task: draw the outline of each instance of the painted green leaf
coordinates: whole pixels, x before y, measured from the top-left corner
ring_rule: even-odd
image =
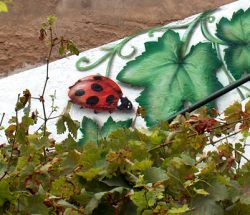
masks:
[[[189,53],[185,57],[181,56],[181,52],[183,43],[180,39],[179,34],[173,31],[168,31],[156,42],[149,42],[145,44],[146,51],[134,60],[128,63],[118,75],[117,79],[122,82],[136,86],[145,88],[136,101],[146,110],[146,121],[148,126],[154,125],[163,120],[165,120],[172,115],[184,108],[184,105],[187,101],[193,103],[209,95],[222,87],[217,78],[216,77],[216,72],[221,64],[217,57],[215,51],[212,47],[211,43],[200,43],[192,47]]]
[[[101,136],[104,137],[108,137],[111,133],[119,128],[128,128],[130,127],[132,123],[132,119],[131,119],[124,121],[119,121],[115,122],[112,118],[113,117],[109,117],[107,121],[104,124],[101,130]]]
[[[245,11],[241,9],[238,12],[234,13],[232,19],[230,20],[224,17],[220,21],[217,25],[217,36],[228,43],[229,47],[225,49],[225,60],[229,69],[234,77],[238,79],[245,73],[250,73],[250,17],[250,8]]]
[[[83,135],[83,136],[79,141],[80,144],[84,144],[89,142],[93,142],[97,143],[99,139],[108,137],[112,132],[120,128],[128,128],[130,127],[132,123],[132,119],[130,119],[125,121],[121,121],[115,122],[110,116],[108,119],[100,129],[96,122],[89,118],[85,117],[84,117],[82,121],[82,124],[80,130]]]
[[[83,135],[83,136],[79,141],[80,144],[85,144],[89,142],[97,142],[98,134],[98,128],[97,123],[92,120],[92,119],[85,117],[84,117],[82,121],[80,130]]]

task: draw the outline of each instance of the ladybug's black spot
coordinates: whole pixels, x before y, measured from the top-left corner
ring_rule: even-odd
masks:
[[[89,105],[93,106],[97,104],[99,102],[99,98],[96,96],[90,96],[92,97],[88,97],[86,101],[86,104]]]
[[[91,85],[91,88],[93,91],[100,92],[104,89],[103,88],[100,84],[95,83]]]
[[[102,80],[102,77],[100,76],[94,76],[93,79],[96,80]]]
[[[108,104],[112,104],[113,103],[115,98],[114,95],[110,95],[106,97],[106,101]]]
[[[75,92],[75,96],[83,96],[85,93],[85,91],[81,89],[80,89]]]

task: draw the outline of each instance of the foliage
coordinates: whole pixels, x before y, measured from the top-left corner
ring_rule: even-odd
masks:
[[[116,122],[110,117],[100,130],[96,123],[87,117],[83,118],[82,127],[84,144],[79,144],[74,137],[74,132],[78,127],[78,123],[68,123],[69,120],[73,121],[68,113],[62,129],[58,129],[60,134],[67,131],[68,137],[63,141],[55,145],[56,140],[51,139],[47,131],[45,137],[42,129],[35,132],[29,132],[38,122],[32,113],[27,112],[27,108],[30,104],[24,99],[28,92],[24,90],[24,94],[17,102],[19,108],[16,108],[17,117],[13,117],[8,127],[4,128],[8,143],[1,145],[0,152],[0,208],[1,214],[129,214],[183,214],[192,215],[205,214],[209,215],[228,214],[250,214],[250,160],[244,155],[247,137],[249,136],[250,102],[243,107],[237,102],[226,109],[223,116],[211,118],[205,109],[201,110],[194,115],[179,116],[171,124],[162,123],[149,130],[139,130],[130,127],[132,121],[122,122]],[[236,143],[231,142],[229,137],[237,133],[242,133],[243,137]],[[91,131],[98,131],[103,137],[95,136]],[[62,119],[58,118],[58,122],[62,127]],[[207,146],[214,146],[213,150],[208,150]],[[25,112],[21,118],[21,111]]]

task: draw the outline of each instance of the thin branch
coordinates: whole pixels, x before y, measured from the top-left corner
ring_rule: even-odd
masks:
[[[238,122],[243,122],[249,120],[250,120],[250,117],[247,117],[247,118],[234,121],[234,122],[229,123],[225,123],[225,124],[214,127],[213,130],[221,127],[227,126],[233,124],[240,123]],[[153,148],[148,151],[149,152],[153,151],[166,146],[174,142],[172,141],[168,141],[170,142],[166,142],[157,146]],[[190,134],[189,136],[186,137],[189,138],[190,138],[197,135],[197,133],[192,133],[194,134]],[[229,129],[230,128],[227,128],[221,131],[222,132],[223,132]],[[238,133],[241,132],[240,130]],[[230,137],[230,136],[231,135],[227,136]]]
[[[42,97],[44,96],[47,84],[49,77],[49,64],[52,52],[54,46],[53,41],[53,31],[51,27],[49,28],[50,34],[50,48],[46,61],[46,78],[42,93]]]
[[[242,119],[236,120],[229,123],[225,122],[220,122],[225,124],[221,125],[219,125],[214,127],[213,129],[222,128],[220,127],[228,126],[233,124],[237,124],[237,123],[246,121],[250,120],[250,115],[249,117]]]
[[[52,117],[48,117],[47,121],[51,120],[56,119],[62,116],[62,114],[60,114],[60,115]]]
[[[15,145],[18,129],[19,124],[18,117],[18,111],[19,110],[15,109],[16,119],[15,118],[16,122],[15,135],[12,143],[11,152],[10,158],[8,163],[8,167],[13,156],[14,147],[14,143]],[[17,103],[18,103],[20,96],[20,94],[18,94]]]
[[[53,41],[53,31],[51,27],[49,28],[50,34],[50,47],[48,55],[46,61],[46,77],[43,89],[42,94],[40,97],[40,101],[42,102],[43,113],[44,117],[43,116],[44,120],[44,125],[43,132],[44,136],[46,136],[47,124],[48,119],[47,116],[46,112],[45,101],[44,97],[47,85],[49,78],[49,65],[51,57],[52,51],[54,46]]]
[[[4,178],[8,173],[6,170],[2,176],[1,175],[0,182],[3,178],[4,180]]]
[[[138,113],[138,109],[137,109],[134,119],[133,119],[131,127],[134,129],[135,128],[136,120],[137,120],[138,116],[140,116]]]
[[[41,100],[40,99],[39,97],[31,97],[31,99],[37,100]]]
[[[3,113],[1,118],[0,125],[1,126],[2,126],[5,115],[5,113]]]
[[[4,179],[5,176],[9,174],[8,173],[10,167],[10,163],[13,157],[14,146],[15,144],[17,135],[19,122],[18,121],[18,111],[16,107],[15,109],[16,121],[16,125],[14,139],[12,140],[11,147],[11,152],[9,160],[8,159],[7,169],[4,173],[2,177],[1,175],[0,182],[3,178]],[[20,94],[18,94],[17,101],[16,103],[18,103],[20,96]]]
[[[37,115],[37,117],[43,120],[45,119],[42,117]]]
[[[215,146],[215,144],[224,140],[228,138],[229,137],[234,136],[240,133],[242,131],[238,131],[236,132],[235,132],[214,142],[210,142],[209,144],[213,144],[211,145]],[[236,152],[236,153],[242,157],[247,161],[250,162],[250,160],[242,153],[233,147],[229,144],[228,143],[229,148]]]

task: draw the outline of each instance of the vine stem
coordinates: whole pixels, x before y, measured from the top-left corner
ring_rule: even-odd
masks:
[[[201,29],[202,33],[207,40],[213,43],[219,44],[222,45],[227,45],[227,43],[212,35],[209,31],[207,25],[207,18],[208,17],[204,18],[203,19],[201,22]],[[208,15],[209,15],[213,12],[209,12]]]
[[[0,121],[0,128],[2,126],[5,115],[5,113],[3,113]]]
[[[40,100],[42,104],[43,112],[44,123],[43,124],[43,137],[45,137],[46,136],[47,126],[48,119],[46,111],[45,100],[44,96],[46,91],[47,86],[49,78],[49,65],[53,48],[54,46],[53,36],[53,32],[52,27],[49,28],[50,36],[50,47],[47,58],[46,59],[46,76],[44,85],[43,89],[42,94],[40,97]],[[46,148],[44,147],[43,148],[43,152],[45,161],[46,163],[47,157]]]
[[[229,123],[225,123],[221,125],[214,127],[213,130],[216,129],[227,126],[235,124],[246,121],[249,121],[250,119],[250,117],[246,117],[248,118],[232,121],[234,122]],[[166,146],[173,143],[173,141],[168,141],[153,148],[148,151],[149,152],[153,151]],[[186,137],[189,138],[194,137],[194,136],[198,134],[196,133],[192,133],[194,134],[190,134],[190,135]],[[227,130],[227,128],[224,130],[222,131],[225,131]],[[227,137],[229,137],[228,135]]]
[[[125,55],[121,53],[123,49],[130,41],[138,36],[148,33],[149,37],[152,37],[155,32],[162,31],[166,31],[170,29],[180,29],[189,27],[194,21],[193,19],[192,21],[184,24],[179,24],[163,26],[159,26],[149,29],[148,29],[127,37],[117,44],[116,44],[111,47],[105,47],[101,48],[102,50],[108,52],[99,59],[94,62],[95,63],[90,63],[90,60],[86,57],[85,56],[78,59],[76,63],[76,68],[80,71],[88,71],[98,66],[107,60],[108,60],[108,62],[106,70],[106,76],[109,77],[110,75],[111,69],[115,56],[117,55],[124,60],[127,60],[135,56],[136,52],[137,52],[136,48],[132,45],[132,50],[129,54]],[[91,65],[84,66],[81,66],[82,63],[90,64]],[[170,20],[173,21],[177,21],[175,20]]]
[[[190,40],[192,36],[193,32],[197,26],[201,21],[205,17],[210,13],[212,12],[210,10],[209,12],[205,12],[201,14],[192,21],[194,22],[190,22],[192,23],[188,26],[188,28],[183,36],[182,40],[183,44],[181,52],[181,57],[184,58],[186,54],[189,44]]]
[[[48,55],[46,61],[46,76],[44,85],[43,89],[42,94],[40,97],[40,101],[42,102],[43,113],[44,117],[42,118],[44,118],[44,122],[43,135],[46,136],[47,124],[48,119],[47,116],[46,112],[45,101],[44,97],[47,85],[49,78],[49,65],[51,57],[52,51],[54,46],[53,39],[53,31],[51,27],[49,28],[50,36],[50,47]]]
[[[16,122],[15,133],[13,141],[12,139],[11,148],[10,157],[8,161],[7,168],[3,175],[0,177],[0,181],[5,178],[6,175],[8,175],[9,167],[10,169],[10,164],[12,160],[13,156],[14,146],[16,142],[16,139],[19,125],[18,116],[18,110],[19,109],[15,108],[15,124]],[[18,94],[17,101],[16,103],[18,103],[18,102],[20,98],[20,94]]]
[[[222,59],[219,45],[228,45],[227,43],[211,34],[211,33],[208,28],[207,23],[208,17],[205,18],[203,18],[201,22],[201,30],[203,35],[208,41],[212,42],[216,50],[218,56],[221,62],[223,63],[222,68],[230,83],[234,82],[235,80],[231,74],[227,69],[223,59]],[[242,100],[246,99],[245,98],[244,94],[242,92],[238,87],[237,89],[238,93]],[[239,88],[242,88],[249,92],[250,92],[250,88],[249,90],[247,87],[242,86]],[[215,18],[213,17],[215,16],[211,16],[208,18]],[[213,12],[209,12],[210,15]],[[212,19],[214,20],[216,19]]]
[[[215,144],[222,141],[223,140],[228,139],[226,138],[234,136],[240,133],[242,131],[239,131],[235,132],[220,139],[214,142],[209,143],[212,144],[214,147],[215,145]],[[233,150],[236,153],[242,157],[248,162],[250,162],[250,160],[242,153],[233,147],[229,144],[228,143],[229,148]]]
[[[105,76],[108,77],[110,77],[110,72],[113,64],[113,60],[115,56],[116,53],[114,52],[113,54],[113,51],[108,62],[107,69],[106,67],[106,72]]]

